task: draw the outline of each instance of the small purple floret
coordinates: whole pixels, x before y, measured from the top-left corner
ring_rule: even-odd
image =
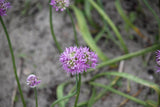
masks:
[[[0,16],[8,15],[6,13],[9,8],[11,7],[9,2],[8,2],[5,0],[0,0]]]
[[[160,67],[156,66],[156,72],[160,72]]]
[[[58,10],[63,11],[68,7],[69,7],[70,2],[68,1],[70,0],[51,0],[50,5],[53,5],[51,6],[57,10],[55,11],[60,11]]]
[[[160,66],[160,50],[157,50],[156,55],[156,61],[159,66]]]
[[[78,73],[76,74],[83,73],[84,71],[88,71],[86,70],[90,68],[95,68],[97,64],[98,60],[98,58],[97,54],[96,54],[93,52],[88,49],[90,48],[85,47],[81,47],[79,48],[75,46],[76,47],[70,47],[65,49],[65,51],[61,54],[60,59],[59,59],[62,64],[64,70],[66,70],[66,72],[74,74]]]
[[[30,74],[32,75],[29,75],[26,81],[27,81],[27,85],[28,85],[32,88],[36,87],[36,86],[42,81],[38,79],[37,76],[34,75],[34,74]]]
[[[156,53],[156,61],[158,66],[156,66],[156,68],[157,70],[155,71],[160,72],[160,50],[157,50]]]

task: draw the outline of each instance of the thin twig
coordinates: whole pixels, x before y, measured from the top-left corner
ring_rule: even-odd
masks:
[[[123,60],[121,61],[120,62],[120,66],[119,64],[118,72],[123,72],[124,68],[124,62],[126,61]]]

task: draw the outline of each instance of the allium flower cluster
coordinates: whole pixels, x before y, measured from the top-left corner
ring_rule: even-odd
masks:
[[[157,68],[157,72],[160,72],[160,50],[157,50],[156,53],[156,61],[158,66],[155,68]]]
[[[66,70],[66,72],[74,74],[78,73],[76,74],[82,73],[82,72],[87,70],[89,68],[95,68],[95,65],[96,67],[98,61],[98,57],[96,53],[95,55],[95,52],[90,51],[89,48],[85,47],[81,47],[79,48],[75,46],[76,47],[70,47],[65,49],[65,51],[61,54],[60,59],[60,63],[61,61],[64,70]]]
[[[37,76],[34,75],[34,74],[30,74],[32,75],[29,75],[26,81],[27,81],[27,85],[28,85],[32,88],[36,87],[36,86],[42,81],[38,79]]]
[[[56,11],[60,11],[58,10],[63,11],[68,7],[69,7],[69,3],[70,5],[69,0],[51,0],[51,1],[50,5],[54,6],[52,7],[56,9]]]
[[[9,2],[8,2],[5,0],[0,0],[0,16],[8,15],[6,13],[9,8],[11,7]]]

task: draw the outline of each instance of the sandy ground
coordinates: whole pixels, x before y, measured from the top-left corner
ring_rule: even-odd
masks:
[[[3,17],[9,32],[13,47],[16,59],[17,68],[21,73],[20,80],[24,94],[25,99],[27,103],[27,107],[33,107],[35,106],[33,89],[30,89],[26,84],[26,78],[30,73],[34,73],[38,75],[42,82],[38,88],[39,107],[49,107],[52,102],[56,99],[56,89],[57,85],[65,81],[70,80],[74,80],[74,78],[70,78],[70,75],[65,73],[61,66],[59,62],[59,55],[54,43],[50,32],[49,21],[49,9],[46,1],[36,2],[39,0],[36,0],[30,4],[34,7],[29,10],[28,15],[24,16],[23,17],[21,13],[24,8],[23,4],[22,6],[23,1],[12,1],[12,9],[8,11],[8,16]],[[15,85],[15,79],[12,66],[11,57],[9,51],[7,40],[3,31],[2,26],[0,26],[0,86],[0,107],[11,107],[11,101],[12,95]],[[125,61],[124,68],[124,72],[135,75],[143,79],[154,82],[156,81],[156,79],[151,71],[152,70],[154,71],[155,62],[154,61],[154,53],[149,53],[143,57],[141,56],[134,58]],[[108,0],[104,2],[105,10],[119,28],[120,31],[124,38],[130,52],[137,51],[146,47],[147,45],[146,41],[142,40],[134,31],[130,31],[129,35],[134,35],[134,40],[129,39],[128,33],[124,29],[124,23],[123,21],[117,12],[114,5],[114,1]],[[53,19],[55,34],[63,49],[67,47],[75,45],[72,27],[69,17],[66,13],[57,12],[53,11]],[[140,28],[145,35],[153,41],[154,36],[156,31],[158,30],[156,21],[151,13],[147,9],[145,6],[143,6],[144,10],[145,18],[141,18],[136,20],[135,24]],[[102,99],[95,103],[94,107],[117,107],[125,98],[115,94],[111,93],[108,95],[107,93]],[[123,53],[113,42],[103,43],[105,41],[102,39],[98,44],[98,45],[108,57],[113,58],[122,55]],[[81,90],[79,102],[85,101],[90,97],[91,93],[91,87],[86,84],[83,84]],[[144,100],[148,99],[157,100],[157,95],[151,92],[150,88],[144,87],[141,94],[137,97]],[[135,83],[131,82],[131,92],[128,94],[133,94],[138,91],[138,87],[142,87]],[[130,101],[123,107],[143,107],[134,102]],[[123,92],[126,92],[126,87],[127,81],[123,78],[122,86],[118,88]],[[15,107],[22,107],[19,93],[17,93],[18,98],[15,103]],[[81,36],[78,30],[78,38],[80,45],[84,46],[86,45]],[[110,79],[102,78],[95,81],[102,83],[108,83]],[[150,4],[158,13],[158,7],[156,8],[158,0]],[[88,76],[82,78],[83,81],[88,79],[92,77],[96,71],[92,73],[86,75]],[[72,107],[74,103],[74,96],[67,105],[67,107]],[[65,92],[68,92],[74,84],[73,84],[65,88]],[[127,10],[127,5],[127,1],[123,3],[123,7]],[[20,57],[24,53],[25,57],[23,61]],[[100,72],[107,72],[107,68],[101,70]],[[147,66],[143,61],[148,60]],[[37,9],[39,4],[41,5],[41,9]],[[100,88],[96,88],[97,92],[101,90]],[[143,21],[147,19],[147,23]],[[96,18],[96,14],[94,17]]]

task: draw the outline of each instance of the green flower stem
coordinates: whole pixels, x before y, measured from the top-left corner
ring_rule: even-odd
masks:
[[[81,83],[81,74],[79,74],[79,80],[78,85],[77,94],[75,102],[74,107],[77,107],[77,103],[79,98],[80,91]]]
[[[54,32],[52,18],[52,6],[49,6],[50,10],[50,15],[49,13],[50,17],[49,16],[50,20],[50,28],[53,39],[60,54],[61,52],[62,54],[62,49],[61,49],[60,45],[57,40]]]
[[[154,51],[158,49],[160,49],[160,44],[156,45],[154,45],[152,46],[139,51],[128,54],[115,58],[108,61],[105,61],[99,64],[96,68],[101,68],[107,65],[110,65],[120,61],[123,60],[129,59],[134,57],[142,55],[146,53]],[[95,69],[89,69],[88,72],[90,72],[94,70]]]
[[[14,53],[12,47],[12,46],[9,35],[7,31],[7,28],[6,28],[2,18],[0,15],[0,21],[2,25],[6,35],[9,47],[11,56],[12,58],[13,70],[14,68],[14,73],[18,87],[20,94],[23,105],[23,107],[26,107],[26,105],[23,95],[21,87],[17,73],[17,71],[15,61]]]
[[[93,82],[90,82],[91,85],[101,87],[107,89],[112,92],[127,98],[142,105],[147,106],[147,103],[146,102],[131,96],[121,92],[109,86],[108,86],[101,84]]]
[[[79,82],[78,84],[78,78],[76,73],[76,91],[73,93],[61,98],[56,100],[56,101],[51,104],[51,107],[53,107],[58,103],[73,96],[77,94],[78,90],[78,86]]]
[[[105,89],[98,94],[96,96],[94,99],[94,103],[95,103],[105,95],[106,95],[106,93],[110,90],[107,89]],[[117,83],[120,78],[119,76],[116,76],[113,81],[108,85],[111,87],[112,87]],[[82,102],[77,105],[77,107],[82,107],[87,105],[88,103],[88,101],[84,101],[86,102]],[[93,81],[92,79],[89,81]],[[103,74],[102,76],[104,76]],[[96,79],[95,77],[94,81],[95,79]]]
[[[66,9],[68,14],[70,17],[72,24],[74,32],[74,36],[75,40],[77,46],[79,46],[77,35],[75,26],[73,18],[68,8]]]
[[[37,90],[35,86],[34,91],[35,95],[36,107],[38,107],[38,101],[37,94]]]

